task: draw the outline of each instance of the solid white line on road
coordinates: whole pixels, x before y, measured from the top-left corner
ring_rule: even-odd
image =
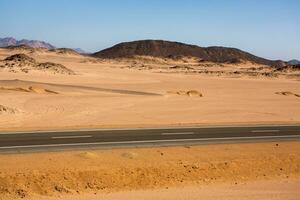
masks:
[[[165,132],[167,133],[161,133],[161,135],[190,135],[195,133],[193,132],[172,132],[174,133],[170,132]]]
[[[280,132],[280,130],[253,130],[250,132],[257,133],[263,133],[276,132]]]
[[[89,135],[83,135],[81,136],[55,136],[50,138],[53,139],[66,139],[81,138],[89,138],[93,136]]]
[[[291,138],[300,138],[300,135],[284,135],[282,136],[264,136],[244,137],[235,137],[215,138],[210,138],[180,139],[175,139],[155,140],[135,141],[128,141],[104,142],[84,143],[61,144],[54,144],[34,145],[14,146],[10,146],[0,147],[0,149],[4,149],[25,148],[29,148],[48,147],[54,147],[75,146],[80,146],[99,145],[103,145],[108,144],[106,145],[121,144],[135,144],[152,143],[173,142],[184,142],[211,141],[216,141],[237,140],[246,140],[265,139],[270,139]]]

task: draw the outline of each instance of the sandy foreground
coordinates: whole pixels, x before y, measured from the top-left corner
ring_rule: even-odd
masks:
[[[69,196],[60,198],[54,197],[40,197],[37,199],[44,200],[53,200],[57,199],[68,200],[114,200],[129,199],[150,200],[154,199],[159,200],[173,199],[180,200],[200,200],[198,199],[213,200],[217,199],[220,200],[250,200],[254,199],[259,200],[298,200],[300,195],[300,181],[257,181],[255,182],[247,183],[240,185],[228,185],[224,184],[220,185],[200,186],[193,186],[187,187],[173,188],[150,190],[145,190],[125,192],[120,192],[104,194],[92,194],[77,196]]]
[[[260,199],[299,199],[300,163],[300,142],[268,142],[270,143],[228,144],[195,146],[125,149],[101,150],[43,153],[13,154],[0,155],[0,200],[25,198],[30,199],[41,199],[45,198],[56,199],[125,199],[130,199],[134,196],[138,199],[147,199],[151,197],[159,199],[195,199],[201,195],[207,199],[252,199],[256,197]]]
[[[77,75],[55,74],[40,71],[20,72],[16,73],[0,70],[0,105],[5,106],[7,112],[0,112],[0,130],[38,130],[111,127],[141,127],[222,124],[295,124],[300,122],[300,98],[293,94],[300,94],[300,80],[281,77],[276,78],[256,77],[248,77],[240,75],[230,76],[225,75],[219,76],[192,74],[187,74],[179,70],[166,73],[162,64],[152,64],[155,70],[131,67],[125,62],[109,61],[91,62],[89,57],[71,55],[58,55],[54,53],[29,53],[28,55],[40,62],[53,62],[61,64],[74,71]],[[195,90],[201,93],[203,97],[176,94],[191,90]],[[0,60],[18,52],[0,49]],[[217,67],[226,71],[233,67]],[[279,92],[288,92],[283,95]],[[214,66],[208,69],[213,70]]]

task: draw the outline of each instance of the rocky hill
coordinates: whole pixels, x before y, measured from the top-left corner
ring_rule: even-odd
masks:
[[[279,61],[274,61],[262,58],[243,51],[235,48],[219,47],[215,46],[211,47],[200,47],[195,45],[191,45],[177,42],[166,41],[160,40],[142,40],[140,41],[126,42],[118,44],[114,46],[95,53],[92,56],[100,58],[117,58],[139,56],[149,56],[167,58],[193,57],[199,58],[199,61],[204,61],[222,63],[238,63],[244,61],[249,61],[254,63],[267,65],[280,67],[286,64],[285,62]]]
[[[74,75],[75,73],[71,70],[60,64],[50,62],[40,63],[38,62],[33,58],[25,54],[16,54],[3,59],[5,60],[0,60],[0,70],[2,70],[16,73],[19,72],[28,73],[33,70],[38,71],[49,72],[55,74],[61,74]]]

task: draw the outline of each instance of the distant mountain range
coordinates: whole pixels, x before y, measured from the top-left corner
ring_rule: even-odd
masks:
[[[200,59],[198,61],[205,61],[221,63],[237,63],[245,61],[272,66],[279,67],[284,66],[288,64],[295,65],[299,65],[300,61],[296,60],[292,60],[288,62],[280,61],[281,60],[276,61],[270,60],[256,56],[242,50],[234,48],[222,47],[216,46],[208,47],[204,47],[176,42],[160,40],[139,40],[141,41],[136,41],[120,43],[111,47],[92,54],[91,55],[95,57],[102,58],[117,58],[139,56],[149,56],[165,58],[195,57]],[[57,49],[53,45],[43,41],[33,40],[25,40],[27,39],[17,40],[12,37],[8,37],[4,38],[0,38],[0,47],[17,46],[24,45],[29,46],[34,48],[38,48]],[[81,54],[91,54],[79,48],[74,48],[72,49]],[[67,49],[65,48],[59,48],[62,49]]]
[[[16,40],[16,39],[12,37],[8,37],[6,38],[0,38],[0,47],[17,46],[22,45],[26,45],[35,48],[42,48],[53,49],[56,47],[48,43],[43,41],[33,40],[28,40],[24,39],[20,40]]]
[[[5,38],[0,38],[0,47],[4,47],[15,46],[25,45],[34,48],[40,48],[53,49],[57,48],[55,46],[51,44],[44,41],[32,40],[23,39],[21,40],[16,40],[15,38],[11,37],[7,37]],[[74,48],[72,49],[81,54],[87,54],[89,53],[85,51],[80,48]]]
[[[300,65],[300,61],[295,59],[294,59],[287,62],[291,65]]]
[[[118,44],[114,46],[92,54],[92,56],[102,58],[114,58],[131,57],[139,55],[142,56],[149,56],[165,58],[196,57],[201,61],[205,61],[221,63],[238,63],[243,61],[247,61],[255,63],[260,64],[279,67],[286,65],[286,63],[282,61],[275,61],[262,58],[243,51],[235,48],[219,47],[215,46],[211,47],[200,47],[195,45],[191,45],[177,42],[166,41],[160,40],[139,40],[141,41],[126,42]]]
[[[73,50],[74,50],[80,54],[90,54],[90,53],[80,48],[73,48]]]

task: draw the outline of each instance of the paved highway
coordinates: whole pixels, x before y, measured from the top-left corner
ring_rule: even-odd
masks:
[[[0,133],[0,152],[42,151],[81,148],[104,148],[127,147],[152,146],[190,145],[197,144],[229,143],[246,142],[272,140],[270,141],[287,140],[300,140],[300,125],[298,126],[240,126],[234,127],[230,126],[220,127],[201,127],[179,128],[163,128],[129,129],[109,129],[85,130],[42,132],[18,133]]]

